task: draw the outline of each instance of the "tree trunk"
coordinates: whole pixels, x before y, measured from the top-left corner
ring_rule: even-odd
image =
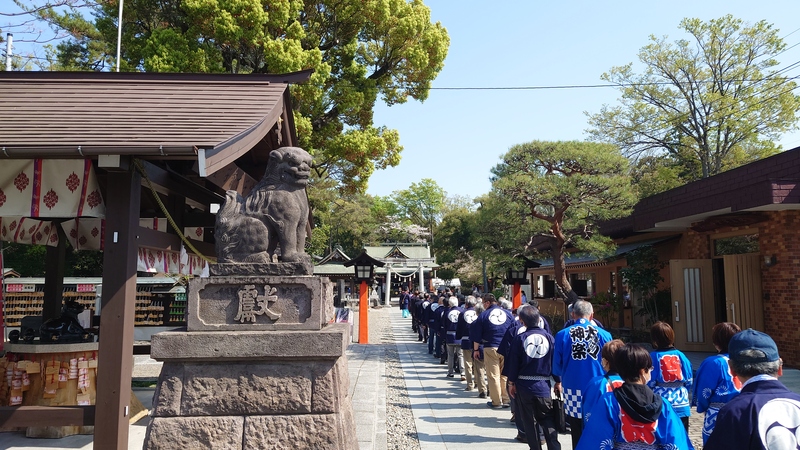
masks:
[[[574,303],[578,298],[577,294],[573,291],[565,269],[565,257],[562,246],[554,245],[552,249],[555,277],[555,282],[561,290],[565,298],[565,302],[568,304]]]
[[[554,219],[551,223],[551,229],[554,236],[551,243],[551,249],[553,258],[555,278],[555,282],[562,292],[565,298],[565,303],[570,304],[574,303],[578,298],[577,294],[573,291],[565,269],[565,259],[564,250],[566,243],[566,239],[563,233],[562,226],[565,208],[556,211],[554,215]]]

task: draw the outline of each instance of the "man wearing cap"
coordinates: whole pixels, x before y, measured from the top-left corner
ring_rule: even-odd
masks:
[[[738,333],[731,338],[729,345],[729,364],[732,375],[742,383],[741,393],[723,406],[719,411],[715,429],[704,446],[705,450],[726,449],[780,449],[797,448],[798,444],[797,430],[800,423],[800,395],[789,390],[776,378],[783,375],[781,360],[774,340],[766,334],[752,329],[748,329]]]

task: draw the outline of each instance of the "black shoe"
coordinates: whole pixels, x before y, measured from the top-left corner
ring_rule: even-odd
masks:
[[[526,439],[525,435],[518,434],[514,439],[522,443],[527,443],[527,439]]]
[[[478,396],[480,398],[486,398],[487,396],[488,395],[484,392],[480,392]]]
[[[448,379],[449,378],[453,378],[454,376],[454,374],[447,374]]]
[[[502,408],[503,405],[495,405],[490,401],[488,402],[487,403],[487,407],[494,409],[498,409]]]

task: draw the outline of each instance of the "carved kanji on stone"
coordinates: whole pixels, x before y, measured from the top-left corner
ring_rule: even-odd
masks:
[[[243,323],[247,321],[255,323],[256,319],[256,315],[261,315],[266,314],[268,318],[274,321],[279,319],[281,315],[270,310],[268,305],[277,301],[276,288],[265,285],[264,290],[264,295],[259,295],[255,285],[246,285],[238,290],[239,304],[238,313],[234,319]]]

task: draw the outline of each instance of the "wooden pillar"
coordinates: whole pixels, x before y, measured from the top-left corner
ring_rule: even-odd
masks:
[[[167,200],[167,209],[173,219],[179,230],[183,233],[184,229],[184,213],[186,201],[186,197],[176,194],[170,193]],[[167,227],[167,232],[173,234],[178,234],[168,222]]]
[[[67,238],[60,223],[53,221],[53,226],[56,227],[58,235],[58,245],[54,247],[46,245],[45,279],[42,317],[43,321],[60,317],[62,308],[63,298],[63,282],[65,271]]]
[[[392,273],[390,264],[386,265],[387,271],[386,270],[385,290],[384,295],[385,299],[384,304],[386,306],[390,306],[391,294],[391,279]]]
[[[367,344],[369,339],[368,326],[368,321],[369,299],[367,282],[363,279],[360,284],[359,295],[360,293],[359,308],[359,344]]]
[[[116,173],[108,177],[106,221],[100,327],[99,353],[94,448],[124,450],[128,448],[129,425],[129,405],[131,397],[131,386],[136,285],[137,252],[138,246],[136,233],[138,229],[141,188],[140,176],[131,165],[128,171]]]

